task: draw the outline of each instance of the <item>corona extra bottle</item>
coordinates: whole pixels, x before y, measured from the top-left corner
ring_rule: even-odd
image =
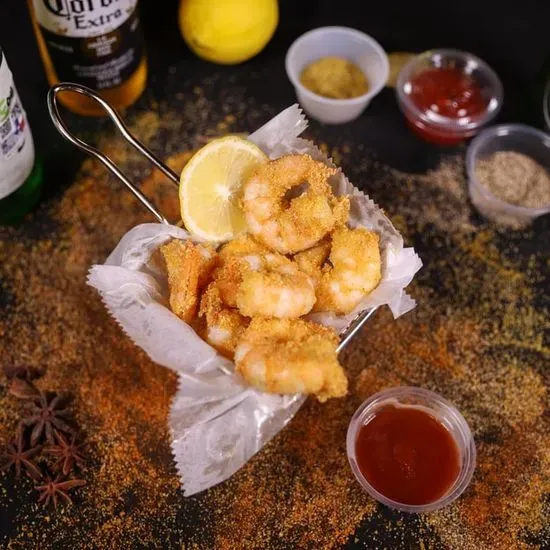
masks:
[[[147,64],[137,6],[138,0],[28,0],[34,29],[42,59],[50,85],[65,81],[82,84],[97,91],[117,109],[125,108],[136,101],[145,87],[147,75]],[[92,100],[79,94],[63,93],[59,98],[64,105],[76,113],[87,115],[104,115],[103,110]]]

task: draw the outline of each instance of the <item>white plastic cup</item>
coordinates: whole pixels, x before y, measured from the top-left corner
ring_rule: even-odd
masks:
[[[385,52],[378,42],[366,34],[351,28],[335,26],[317,28],[304,34],[292,44],[287,53],[285,61],[286,72],[295,89],[298,102],[311,117],[323,123],[338,124],[348,122],[358,117],[368,105],[373,97],[377,95],[386,84],[389,74],[389,62]],[[363,95],[348,99],[334,99],[321,96],[310,91],[301,84],[300,76],[305,67],[319,59],[328,56],[336,56],[348,59],[360,68],[369,81],[369,90]]]

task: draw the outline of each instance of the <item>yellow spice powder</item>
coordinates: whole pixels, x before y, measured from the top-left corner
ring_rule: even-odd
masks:
[[[300,81],[306,88],[314,93],[328,98],[339,99],[344,99],[356,97],[364,94],[369,90],[369,85],[365,75],[355,64],[345,58],[330,56],[321,58],[307,66],[303,71],[300,77]]]

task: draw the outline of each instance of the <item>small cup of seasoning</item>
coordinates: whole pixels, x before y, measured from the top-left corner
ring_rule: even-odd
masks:
[[[399,106],[406,118],[408,124],[417,135],[430,142],[442,145],[455,145],[474,135],[498,114],[503,100],[503,89],[497,74],[481,59],[469,53],[450,49],[439,49],[425,52],[414,58],[403,67],[398,77],[396,91]]]
[[[308,32],[299,37],[288,50],[285,62],[286,72],[295,89],[299,103],[310,116],[324,123],[335,124],[348,122],[358,117],[371,101],[383,89],[389,74],[389,65],[387,57],[381,46],[371,37],[357,30],[345,27],[321,27]]]
[[[351,420],[347,434],[347,452],[352,471],[361,485],[370,496],[389,507],[408,512],[426,512],[436,510],[450,503],[460,496],[470,482],[475,468],[476,450],[472,434],[464,418],[452,404],[435,393],[418,387],[397,387],[380,392],[370,397],[357,410]]]
[[[468,149],[466,159],[466,168],[469,181],[469,191],[472,202],[483,215],[501,225],[518,229],[529,224],[537,217],[550,212],[550,135],[539,130],[522,124],[508,124],[491,127],[485,130],[473,140]]]

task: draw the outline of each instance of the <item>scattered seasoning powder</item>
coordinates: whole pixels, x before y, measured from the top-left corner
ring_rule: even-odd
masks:
[[[478,161],[476,167],[476,175],[480,183],[499,199],[514,205],[530,208],[539,208],[550,205],[550,175],[547,170],[536,161],[530,157],[514,151],[500,151]]]
[[[328,98],[337,99],[345,99],[357,97],[367,93],[369,86],[365,75],[355,64],[345,58],[329,56],[330,57],[324,57],[312,63],[305,68],[301,74],[300,79],[301,83],[309,90],[317,94]]]
[[[30,480],[13,486],[7,477],[0,477],[0,514],[9,518],[9,541],[0,539],[8,548],[139,548],[233,549],[300,548],[330,549],[349,543],[366,549],[457,548],[461,550],[543,548],[550,544],[547,496],[550,491],[550,430],[545,408],[547,401],[550,317],[543,293],[549,283],[548,254],[531,231],[511,235],[479,222],[467,200],[462,158],[452,157],[427,175],[398,173],[372,160],[361,144],[342,143],[341,134],[323,130],[323,139],[340,143],[338,150],[327,148],[353,182],[368,182],[368,190],[421,255],[426,264],[410,289],[420,306],[396,322],[387,309],[379,311],[342,357],[350,378],[350,396],[321,405],[310,398],[287,427],[228,481],[192,498],[183,498],[170,450],[167,417],[177,383],[175,374],[149,360],[109,317],[97,293],[84,283],[90,264],[103,261],[126,231],[139,223],[153,221],[136,199],[97,162],[86,160],[70,188],[59,199],[44,205],[22,228],[0,229],[0,353],[6,364],[49,365],[45,376],[36,382],[39,389],[66,389],[74,394],[73,410],[89,441],[86,489],[75,495],[75,505],[54,516],[35,505]],[[350,418],[363,399],[379,389],[402,384],[415,384],[434,390],[455,403],[475,432],[479,462],[471,486],[458,501],[438,512],[419,516],[397,514],[380,507],[361,490],[347,464],[344,439]],[[229,132],[256,128],[277,113],[277,108],[259,106],[247,91],[251,77],[260,86],[272,67],[251,75],[245,66],[238,82],[205,79],[203,88],[181,90],[181,78],[165,85],[172,103],[155,106],[159,118],[139,116],[130,127],[137,137],[148,131],[147,145],[180,169],[200,140],[216,136],[219,122],[227,123]],[[177,190],[156,172],[147,178],[151,166],[110,133],[99,143],[133,181],[144,181],[152,201],[177,215]],[[0,374],[0,446],[13,435],[20,407],[7,392],[9,380]],[[519,259],[515,248],[536,251]]]

